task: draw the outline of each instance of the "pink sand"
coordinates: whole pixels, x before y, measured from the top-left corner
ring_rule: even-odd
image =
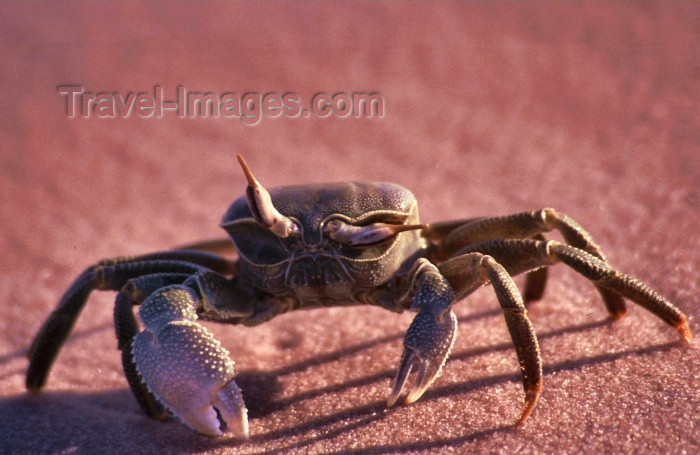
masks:
[[[270,186],[336,180],[388,180],[410,187],[419,199],[423,221],[509,213],[552,206],[572,216],[591,231],[616,266],[650,284],[686,313],[696,334],[700,332],[698,299],[700,176],[698,61],[700,9],[696,3],[541,4],[537,3],[175,4],[129,2],[116,4],[3,3],[0,21],[0,195],[0,270],[0,453],[557,453],[699,453],[700,445],[700,349],[680,345],[676,331],[632,303],[627,317],[611,326],[593,286],[563,266],[554,267],[545,298],[528,311],[540,337],[546,389],[525,428],[512,429],[523,399],[516,357],[492,291],[484,288],[455,307],[460,320],[458,339],[444,373],[418,403],[386,410],[384,406],[411,314],[398,316],[377,308],[335,308],[288,314],[256,328],[209,325],[234,356],[250,412],[250,441],[201,437],[177,421],[162,423],[146,418],[131,395],[122,373],[111,321],[113,293],[94,294],[65,346],[41,395],[24,391],[25,353],[36,331],[77,273],[100,258],[159,250],[223,234],[217,223],[230,202],[245,190],[234,153],[243,153],[261,181]],[[149,92],[158,84],[171,99],[179,84],[192,91],[297,93],[306,102],[317,92],[379,91],[386,103],[383,118],[265,118],[254,127],[233,119],[182,119],[171,113],[159,118],[68,118],[58,86],[74,84],[92,92]]]

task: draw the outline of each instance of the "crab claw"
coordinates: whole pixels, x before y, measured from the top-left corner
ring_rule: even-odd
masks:
[[[414,384],[409,389],[404,404],[409,404],[419,399],[439,375],[446,361],[455,339],[457,327],[457,320],[455,314],[450,310],[437,317],[428,312],[420,312],[414,319],[406,335],[404,342],[404,348],[392,391],[387,402],[388,407],[394,406],[406,386],[407,380],[413,368],[417,366],[418,370]]]
[[[180,419],[194,430],[209,436],[218,436],[222,434],[222,422],[237,438],[248,439],[247,411],[239,388],[233,379],[235,375],[234,364],[228,353],[212,335],[209,331],[196,322],[195,303],[196,297],[191,289],[185,286],[176,285],[166,287],[149,296],[141,307],[139,314],[146,328],[133,339],[132,350],[138,373],[151,392]]]

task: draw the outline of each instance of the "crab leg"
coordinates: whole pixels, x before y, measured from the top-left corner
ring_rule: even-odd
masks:
[[[207,268],[224,272],[231,268],[231,263],[218,255],[201,252],[182,250],[177,251],[158,253],[130,258],[120,258],[103,261],[85,270],[62,297],[57,307],[44,323],[31,345],[28,354],[30,361],[26,377],[26,387],[30,390],[40,390],[45,383],[52,365],[61,347],[65,341],[93,289],[119,290],[129,279],[148,274],[165,272],[172,273],[186,273],[191,274]]]
[[[542,390],[542,363],[537,339],[534,328],[529,320],[523,300],[511,276],[505,268],[492,257],[478,252],[472,252],[457,256],[445,262],[439,266],[439,270],[447,279],[451,283],[458,300],[487,282],[492,284],[502,310],[519,361],[525,395],[525,402],[517,423],[519,425],[525,422],[534,408]]]
[[[470,245],[492,240],[505,239],[521,239],[532,238],[544,241],[542,233],[557,230],[569,245],[581,249],[603,261],[607,261],[601,249],[592,238],[590,234],[571,218],[551,208],[545,208],[540,210],[490,218],[479,218],[465,221],[461,226],[438,224],[431,228],[423,235],[438,241],[438,249],[442,256],[451,257],[459,250]],[[602,286],[595,285],[612,319],[618,319],[626,313],[626,307],[623,298],[618,294]],[[543,293],[546,280],[546,271],[532,271],[525,285],[524,294],[526,302],[537,300]]]
[[[657,316],[677,330],[683,341],[688,342],[693,338],[685,315],[670,302],[636,279],[615,270],[608,263],[588,252],[581,249],[554,241],[545,242],[526,239],[524,240],[506,240],[490,241],[470,246],[459,251],[459,253],[478,252],[492,256],[505,267],[509,274],[514,275],[537,268],[562,262],[593,282],[598,288],[602,288],[631,300]],[[441,269],[451,260],[441,265]],[[458,296],[465,296],[457,292]]]
[[[525,393],[525,403],[516,424],[522,425],[532,412],[542,391],[542,360],[534,328],[528,317],[523,300],[513,279],[506,269],[492,257],[476,252],[463,254],[446,261],[439,266],[440,271],[450,283],[458,300],[488,282],[492,285],[505,319],[520,365]]]

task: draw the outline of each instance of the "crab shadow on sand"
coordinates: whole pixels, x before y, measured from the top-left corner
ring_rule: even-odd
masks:
[[[130,417],[125,425],[134,424],[129,420],[140,419],[146,433],[144,437],[162,448],[176,444],[180,447],[219,448],[239,445],[243,442],[230,439],[210,439],[185,431],[173,440],[173,431],[167,431],[168,438],[155,438],[158,423],[139,415],[138,407],[132,401],[128,389],[86,394],[67,392],[45,392],[37,397],[26,394],[0,399],[0,408],[14,415],[24,415],[18,418],[19,424],[33,426],[31,420],[45,419],[44,414],[60,416],[60,406],[67,405],[74,409],[97,407],[104,409],[112,408],[115,418],[126,415]],[[296,402],[336,393],[352,388],[391,381],[395,372],[389,369],[331,386],[302,391],[288,398],[276,399],[281,389],[281,377],[355,354],[374,346],[402,339],[404,334],[399,332],[333,351],[268,372],[245,371],[237,376],[236,381],[244,391],[253,427],[256,420],[288,407]],[[271,453],[281,453],[292,450],[301,450],[321,440],[335,437],[379,420],[388,412],[385,401],[376,400],[357,406],[349,406],[339,412],[322,416],[312,416],[303,423],[258,434],[254,433],[246,444],[265,443],[280,444]],[[666,351],[677,346],[677,341],[663,344],[578,358],[544,366],[544,374],[577,370],[587,366],[612,362],[620,358]],[[430,388],[420,401],[434,400],[471,392],[509,382],[518,383],[521,376],[515,371],[511,374],[476,377],[465,381]],[[408,445],[379,445],[361,448],[364,453],[387,453],[405,450],[433,449],[487,438],[496,433],[514,431],[512,426],[506,425],[462,435],[456,438],[432,441],[417,441]],[[589,331],[609,325],[608,320],[600,320],[540,333],[537,338],[544,340],[566,334]],[[491,353],[513,349],[511,342],[453,352],[450,361],[469,359]],[[92,427],[85,435],[102,438],[113,431],[99,431],[108,423],[98,422],[86,415],[83,424]],[[462,317],[458,321],[463,323],[500,314],[500,310],[492,309]],[[108,441],[91,441],[88,445],[98,447]],[[294,438],[293,444],[284,443]],[[65,425],[77,425],[74,421]]]
[[[241,374],[237,381],[245,391],[248,386],[246,401],[250,401],[249,410],[253,419],[287,407],[298,401],[312,399],[318,396],[336,394],[347,389],[390,381],[396,372],[390,369],[335,385],[304,391],[285,399],[269,399],[269,390],[259,384],[276,385],[276,378],[346,356],[350,355],[373,346],[403,338],[402,332],[372,340],[332,352],[270,372]],[[300,450],[323,439],[328,439],[365,426],[383,417],[389,411],[384,400],[375,401],[358,406],[348,407],[336,413],[311,418],[304,423],[251,436],[251,443],[277,441],[283,445],[272,451],[266,449],[265,453],[284,453],[291,450]],[[666,351],[679,346],[677,341],[662,344],[596,355],[550,364],[545,362],[543,369],[544,376],[564,371],[573,371],[593,365],[613,362],[617,359]],[[518,372],[473,378],[468,380],[428,389],[421,401],[434,400],[471,392],[509,382],[519,383],[521,378]],[[459,437],[427,442],[420,441],[407,445],[381,445],[361,448],[362,453],[392,453],[404,450],[418,450],[433,449],[487,438],[496,433],[515,430],[512,425],[505,425],[470,433]],[[566,334],[589,331],[610,325],[610,321],[606,319],[562,328],[538,334],[540,341]],[[464,360],[500,351],[513,350],[510,342],[483,347],[453,352],[448,361]],[[474,314],[459,319],[460,323],[501,314],[499,308]],[[312,434],[295,443],[284,445],[283,442],[292,437],[298,438],[307,433]],[[230,445],[231,441],[215,440],[211,444],[217,447]],[[350,453],[358,453],[355,449]]]

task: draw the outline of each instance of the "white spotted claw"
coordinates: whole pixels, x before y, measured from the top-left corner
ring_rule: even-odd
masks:
[[[134,338],[132,350],[138,372],[150,391],[181,420],[196,431],[209,436],[218,436],[223,433],[219,416],[236,438],[248,439],[247,411],[239,388],[233,379],[235,375],[234,362],[229,358],[229,353],[209,331],[196,322],[197,318],[194,308],[194,296],[189,288],[182,286],[168,286],[151,295],[142,305],[139,314],[146,329]]]

